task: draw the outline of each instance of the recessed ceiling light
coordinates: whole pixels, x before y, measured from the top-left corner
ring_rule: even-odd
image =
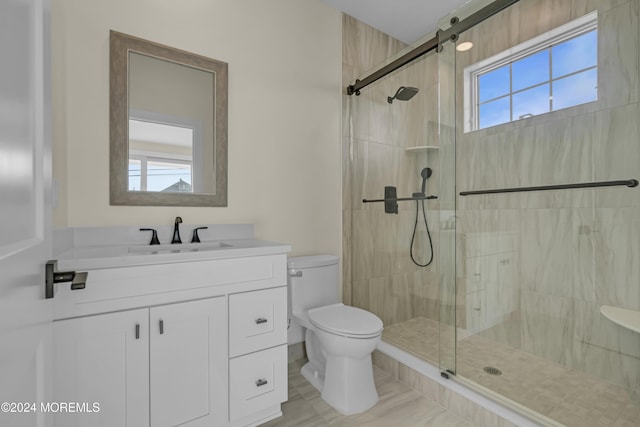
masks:
[[[456,50],[462,52],[470,50],[473,46],[473,43],[471,42],[464,42],[457,44],[456,49]]]

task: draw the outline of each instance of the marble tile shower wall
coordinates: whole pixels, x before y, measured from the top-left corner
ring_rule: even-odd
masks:
[[[396,186],[399,196],[409,196],[420,189],[420,172],[423,167],[437,167],[437,151],[414,153],[404,151],[408,147],[430,145],[437,145],[437,56],[430,56],[364,89],[360,96],[343,96],[343,207],[344,253],[343,282],[344,300],[374,312],[388,325],[419,316],[438,319],[439,301],[437,278],[438,272],[437,257],[428,269],[417,268],[410,260],[409,251],[415,215],[415,204],[411,202],[400,203],[398,215],[385,214],[383,204],[362,204],[362,198],[382,198],[386,184]],[[345,14],[343,21],[343,83],[344,87],[383,64],[407,46],[400,42]],[[414,86],[420,89],[419,93],[408,102],[396,101],[392,104],[387,103],[387,96],[392,96],[400,86]],[[438,245],[438,201],[431,201],[427,203],[428,220],[436,249]],[[414,251],[421,260],[425,260],[429,253],[425,229],[422,224],[418,229]],[[437,194],[437,173],[428,182],[429,194]]]
[[[508,295],[508,310],[499,324],[486,324],[481,334],[520,349],[640,392],[640,336],[610,322],[598,312],[602,304],[640,310],[640,189],[613,188],[458,197],[458,301],[476,305],[489,317],[498,295],[475,294],[474,274],[489,274],[490,254],[508,255],[513,264],[510,272],[497,282],[499,293]],[[640,5],[639,0],[522,0],[515,5],[461,35],[460,41],[474,41],[474,49],[457,55],[457,106],[463,105],[463,69],[467,66],[597,9],[598,13],[598,101],[572,108],[470,133],[464,133],[462,110],[457,108],[457,187],[459,191],[468,190],[640,178],[639,33]],[[473,320],[459,315],[459,326],[472,328]],[[512,236],[513,248],[500,247],[504,236]],[[485,270],[473,269],[479,262],[484,262]],[[479,252],[473,241],[483,241]]]

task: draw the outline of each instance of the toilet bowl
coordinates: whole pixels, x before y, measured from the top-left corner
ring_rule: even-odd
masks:
[[[292,313],[291,320],[305,329],[305,345],[309,361],[302,367],[301,374],[320,391],[323,399],[341,413],[349,415],[366,411],[378,401],[378,396],[373,378],[371,355],[381,338],[383,327],[382,321],[375,315],[365,310],[338,303],[338,258],[330,256],[313,256],[289,258],[289,281]]]

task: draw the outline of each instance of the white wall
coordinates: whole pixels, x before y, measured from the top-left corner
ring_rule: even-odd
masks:
[[[144,0],[55,0],[53,4],[53,57],[54,175],[58,182],[58,205],[54,213],[56,226],[146,225],[171,223],[176,214],[182,216],[186,223],[255,223],[257,237],[291,243],[294,254],[323,253],[341,254],[341,165],[340,161],[341,59],[341,14],[316,0],[192,0],[170,1]],[[132,207],[109,206],[108,174],[109,170],[109,33],[111,29],[221,60],[229,64],[229,202],[226,208]]]

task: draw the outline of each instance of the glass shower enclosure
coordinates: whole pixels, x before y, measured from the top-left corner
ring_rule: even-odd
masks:
[[[345,281],[352,304],[376,313],[385,322],[383,341],[439,367],[451,379],[486,394],[544,424],[573,426],[640,425],[640,333],[617,319],[616,312],[640,316],[640,187],[632,186],[640,176],[640,92],[638,70],[640,55],[640,5],[638,1],[579,0],[575,1],[521,0],[452,38],[446,30],[490,4],[487,0],[471,2],[440,21],[441,50],[431,52],[362,90],[360,96],[345,97],[346,124],[345,129]],[[420,194],[424,168],[433,170],[425,185],[425,195],[438,197],[421,202],[413,200],[398,202],[398,214],[385,214],[384,203],[362,203],[362,199],[382,199],[385,186],[395,186],[398,198]],[[402,86],[420,89],[412,99],[387,101]],[[414,264],[411,255],[424,265],[433,246],[433,262],[424,268]],[[379,62],[408,51],[400,47]]]

